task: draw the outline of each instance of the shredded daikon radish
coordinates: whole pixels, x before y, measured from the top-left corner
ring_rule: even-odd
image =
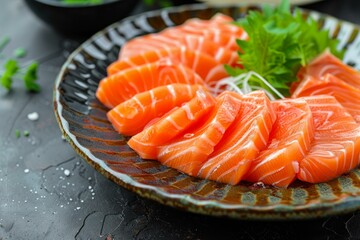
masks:
[[[271,100],[276,100],[274,99],[281,98],[281,99],[286,98],[278,91],[265,79],[257,73],[252,71],[249,71],[251,72],[241,74],[235,77],[228,77],[218,81],[215,86],[209,86],[208,88],[215,96],[226,90],[230,91],[234,91],[240,94],[246,94],[251,92],[255,90],[263,90]],[[249,83],[249,79],[250,81],[251,77],[255,77],[265,84],[272,92],[269,91],[258,86],[251,86]]]

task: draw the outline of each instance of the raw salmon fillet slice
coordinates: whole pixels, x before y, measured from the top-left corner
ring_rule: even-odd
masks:
[[[359,164],[360,142],[360,125],[356,123],[352,116],[348,113],[336,99],[331,96],[323,95],[321,96],[304,97],[303,99],[308,103],[313,115],[315,131],[314,140],[309,151],[306,155],[300,162],[300,169],[297,178],[306,182],[315,183],[326,182],[352,170]]]
[[[211,20],[203,20],[194,18],[187,21],[183,24],[174,27],[168,28],[162,31],[163,34],[168,34],[171,32],[187,34],[203,35],[207,32],[211,31],[215,29],[220,31],[224,34],[230,34],[238,37],[242,39],[246,38],[247,36],[246,32],[240,27],[232,24],[233,20],[229,22],[229,19],[214,16]]]
[[[234,39],[230,36],[221,36],[226,39],[221,41],[224,43],[220,43],[220,38],[219,40],[215,40],[215,33],[210,34],[210,33],[203,35],[187,34],[171,32],[167,34],[151,34],[135,38],[126,43],[121,50],[121,55],[118,60],[124,60],[127,58],[135,56],[144,53],[148,51],[152,51],[167,48],[171,48],[183,46],[191,50],[195,51],[199,51],[209,55],[219,62],[226,64],[233,64],[233,60],[237,58],[237,51],[232,49],[228,45],[227,38]]]
[[[157,62],[143,65],[129,69],[126,69],[101,80],[97,89],[96,96],[103,104],[109,108],[112,108],[125,101],[131,98],[138,93],[146,91],[156,87],[176,83],[197,84],[204,85],[203,81],[193,70],[186,67],[179,63],[175,63],[168,59],[163,59]]]
[[[213,152],[214,148],[222,138],[226,130],[233,122],[238,114],[240,107],[239,100],[235,98],[228,92],[224,92],[216,98],[216,104],[212,111],[207,114],[203,122],[199,122],[196,126],[190,129],[180,136],[163,146],[159,147],[157,159],[163,164],[181,171],[192,176],[196,176],[203,163],[207,160],[209,155]]]
[[[174,138],[181,134],[189,128],[194,125],[214,107],[215,101],[213,97],[206,91],[201,89],[196,92],[196,97],[178,108],[165,115],[151,124],[142,131],[134,136],[128,141],[128,145],[144,159],[157,159],[158,153],[158,147],[164,145]]]
[[[199,89],[206,89],[200,85],[176,84],[171,84],[169,85],[161,86],[135,95],[130,99],[118,105],[106,114],[113,126],[120,134],[132,136],[142,131],[143,129],[152,119],[160,117],[174,108],[182,104],[191,100]]]
[[[169,55],[175,55],[172,52],[179,48],[185,48],[189,50],[207,55],[214,59],[217,63],[222,64],[235,65],[238,60],[238,55],[236,51],[231,51],[225,48],[219,46],[215,43],[201,36],[194,36],[190,35],[182,36],[178,39],[173,39],[159,35],[155,34],[142,37],[147,38],[145,46],[142,39],[139,43],[139,46],[134,46],[136,54],[134,54],[126,58],[122,58],[112,64],[108,68],[108,74],[113,74],[122,69],[120,63],[126,63],[126,66],[138,66],[141,64],[153,62]],[[151,44],[153,40],[155,44]]]
[[[241,96],[237,93],[233,93],[234,97],[238,98],[240,106],[240,111],[233,124],[228,129],[221,140],[216,146],[214,151],[199,171],[198,175],[199,177],[213,180],[234,185],[239,183],[248,170],[252,161],[257,157],[258,153],[266,147],[270,133],[276,117],[275,113],[269,99],[263,91],[256,91],[249,94]]]
[[[251,182],[261,182],[278,187],[286,187],[294,181],[299,170],[299,163],[304,157],[309,150],[312,141],[314,137],[314,127],[312,113],[306,101],[301,99],[291,99],[287,100],[282,100],[271,102],[277,117],[270,134],[268,146],[265,150],[261,151],[258,157],[253,161],[245,179]]]
[[[339,78],[348,84],[352,85],[352,86],[360,89],[360,72],[344,63],[339,59],[333,55],[328,51],[326,51],[315,59],[307,66],[299,71],[298,78],[300,79],[304,79],[304,77],[308,75],[312,76],[321,80],[327,75],[325,74],[331,74]]]
[[[360,89],[354,87],[346,83],[342,80],[330,74],[326,74],[321,80],[317,78],[310,76],[306,76],[300,84],[292,95],[293,98],[308,96],[322,95],[326,94],[335,97],[338,102],[351,114],[357,123],[360,123]]]
[[[201,52],[188,50],[186,47],[180,47],[176,48],[169,48],[150,51],[145,52],[132,57],[127,58],[113,63],[108,68],[109,76],[117,72],[134,67],[143,65],[158,61],[164,58],[169,58],[172,62],[176,63],[177,62],[193,70],[204,80],[204,82],[209,84],[215,82],[228,76],[222,63],[217,62],[216,60],[209,56]]]
[[[236,43],[236,39],[247,39],[247,33],[241,28],[231,24],[233,20],[229,21],[231,19],[224,17],[215,16],[210,20],[190,19],[183,24],[175,27],[168,28],[156,34],[149,34],[135,38],[127,42],[122,48],[119,55],[119,59],[124,59],[138,54],[142,52],[166,47],[178,47],[179,45],[186,44],[186,40],[183,40],[190,36],[197,38],[201,37],[208,41],[212,42],[218,46],[235,52],[239,50],[238,46]]]
[[[218,63],[231,65],[235,65],[237,63],[238,59],[238,55],[237,51],[230,50],[225,47],[223,47],[209,39],[204,36],[200,36],[188,35],[181,39],[183,45],[187,48],[194,51],[198,51],[208,55],[215,59]]]

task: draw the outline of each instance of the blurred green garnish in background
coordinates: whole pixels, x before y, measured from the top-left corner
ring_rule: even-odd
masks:
[[[20,66],[19,59],[26,56],[26,50],[23,48],[18,48],[14,50],[13,54],[16,58],[11,58],[6,59],[5,57],[4,55],[0,55],[0,57],[5,58],[6,60],[2,68],[0,68],[0,86],[4,88],[9,91],[12,89],[13,79],[23,80],[25,89],[30,92],[40,92],[40,86],[36,83],[37,77],[38,62],[32,61],[29,65],[25,66]],[[10,41],[10,37],[4,37],[0,39],[0,54],[5,47]]]
[[[91,5],[100,4],[105,2],[105,0],[59,0],[62,1],[62,2],[70,5],[72,4],[77,5],[82,4],[87,5]],[[158,6],[163,8],[166,7],[172,6],[172,4],[171,0],[143,0],[143,3],[148,6]]]
[[[62,2],[70,5],[72,4],[76,4],[76,5],[81,4],[88,5],[86,4],[92,5],[96,4],[100,4],[104,2],[104,0],[61,0]]]
[[[159,5],[157,6],[164,8],[164,7],[168,7],[172,6],[172,2],[169,0],[143,0],[144,4],[148,6],[153,6],[157,4]]]

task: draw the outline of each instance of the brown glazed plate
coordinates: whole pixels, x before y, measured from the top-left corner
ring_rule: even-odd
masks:
[[[54,96],[54,106],[57,119],[63,134],[76,152],[98,171],[121,186],[131,190],[144,197],[155,200],[163,204],[202,214],[243,219],[296,219],[320,217],[344,213],[360,209],[360,171],[357,169],[330,182],[318,184],[308,184],[300,182],[296,182],[286,189],[270,187],[261,188],[245,182],[235,186],[228,185],[206,180],[194,178],[170,168],[163,166],[156,161],[143,160],[127,146],[127,138],[116,133],[106,118],[107,109],[96,99],[95,94],[99,82],[106,74],[106,67],[112,62],[116,60],[121,46],[127,41],[139,35],[156,32],[170,26],[178,25],[190,18],[197,17],[203,19],[208,19],[218,12],[229,15],[236,19],[244,16],[249,9],[254,9],[259,7],[246,5],[239,7],[210,7],[200,4],[177,7],[150,12],[127,18],[110,26],[92,37],[73,52],[63,66],[56,81]],[[304,16],[313,16],[319,23],[320,27],[330,29],[331,36],[340,40],[339,47],[347,49],[345,62],[356,67],[360,67],[360,38],[358,26],[334,18],[330,16],[315,12],[303,10]]]

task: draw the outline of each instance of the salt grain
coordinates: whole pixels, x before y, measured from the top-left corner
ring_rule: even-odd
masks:
[[[64,175],[66,176],[70,176],[70,171],[67,169],[64,170]]]
[[[24,172],[25,173],[29,173],[29,169],[25,169]]]
[[[34,121],[38,120],[39,118],[39,114],[36,112],[31,112],[33,113],[29,113],[27,116],[29,120]]]

